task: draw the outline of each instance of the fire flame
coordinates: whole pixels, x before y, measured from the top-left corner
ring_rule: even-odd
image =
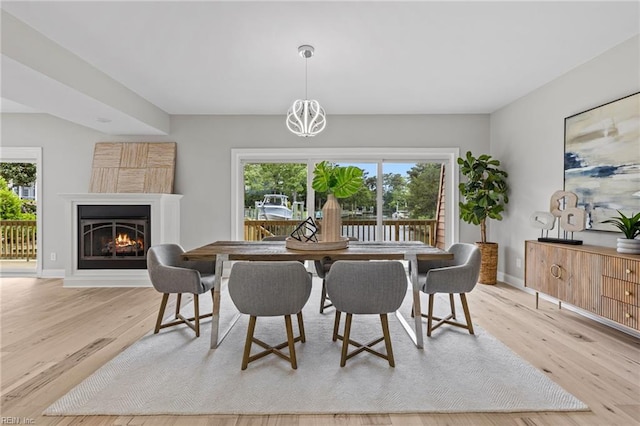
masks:
[[[115,244],[116,248],[128,247],[133,246],[143,247],[143,243],[142,239],[138,239],[137,241],[131,240],[128,234],[118,234],[115,240]]]

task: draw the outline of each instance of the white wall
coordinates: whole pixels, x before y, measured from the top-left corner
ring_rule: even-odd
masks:
[[[374,116],[328,116],[327,129],[315,138],[299,138],[286,130],[284,113],[280,116],[172,116],[171,121],[171,134],[167,136],[114,137],[44,114],[2,114],[2,146],[43,146],[43,213],[44,219],[43,264],[44,270],[64,270],[68,236],[65,229],[64,204],[58,193],[88,192],[94,143],[112,141],[152,142],[176,141],[178,145],[175,187],[175,192],[184,195],[181,206],[181,242],[188,249],[219,239],[230,239],[230,201],[231,148],[374,147],[459,147],[460,151],[489,152],[489,115]],[[463,223],[460,228],[460,241],[477,241],[477,228]],[[50,261],[50,252],[57,252],[57,262]]]
[[[540,237],[539,232],[528,225],[528,218],[533,211],[548,210],[550,197],[554,191],[563,189],[564,179],[564,118],[636,92],[640,91],[640,37],[636,36],[571,71],[491,115],[491,154],[502,162],[505,170],[509,172],[510,200],[504,220],[493,224],[490,231],[491,240],[500,243],[500,260],[499,271],[505,274],[505,280],[515,284],[522,284],[524,275],[524,262],[521,268],[516,268],[516,259],[524,259],[524,240]],[[586,231],[573,236],[589,244],[614,247],[618,233]],[[553,230],[549,236],[557,236]]]
[[[510,174],[511,196],[503,222],[490,223],[490,239],[500,244],[500,272],[502,278],[514,284],[522,284],[524,268],[516,268],[516,258],[524,259],[524,241],[540,236],[527,223],[532,211],[547,209],[550,195],[563,186],[564,118],[640,90],[640,39],[634,37],[491,115],[371,116],[329,116],[327,130],[315,138],[303,139],[288,133],[283,116],[172,116],[170,136],[113,137],[45,114],[2,114],[2,146],[43,146],[43,180],[42,197],[44,218],[43,265],[44,270],[62,270],[65,264],[66,240],[61,193],[87,192],[89,183],[94,143],[104,141],[177,141],[176,192],[183,194],[181,217],[182,244],[188,248],[230,237],[230,148],[356,147],[459,147],[461,154],[470,149],[475,153],[489,152],[501,161]],[[614,247],[617,233],[585,232],[575,236],[589,243]],[[471,242],[478,240],[478,228],[462,223],[460,227],[460,241]],[[57,252],[57,262],[50,261],[50,252]]]

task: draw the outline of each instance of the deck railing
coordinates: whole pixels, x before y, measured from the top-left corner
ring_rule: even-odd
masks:
[[[0,258],[5,259],[25,259],[27,260],[36,259],[36,221],[0,220]]]
[[[424,220],[402,219],[384,219],[383,224],[383,241],[420,241],[433,245],[435,241],[436,220],[430,219]],[[268,236],[279,235],[289,235],[295,229],[299,222],[294,220],[257,220],[245,219],[244,226],[244,239],[248,241],[258,241]],[[376,220],[342,219],[342,235],[355,237],[362,241],[374,241],[376,233]],[[322,221],[318,220],[320,227]]]

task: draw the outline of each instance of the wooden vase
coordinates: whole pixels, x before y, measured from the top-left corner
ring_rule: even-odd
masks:
[[[328,194],[328,198],[322,209],[322,241],[327,242],[331,242],[340,241],[341,237],[341,228],[342,224],[341,211],[341,206],[333,194]]]
[[[476,246],[479,247],[481,254],[481,267],[478,282],[484,284],[495,285],[497,281],[498,248],[498,243],[486,243],[476,242]]]

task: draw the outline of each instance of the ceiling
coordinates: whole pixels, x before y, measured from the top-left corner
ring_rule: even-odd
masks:
[[[168,114],[284,114],[294,99],[305,97],[305,62],[296,52],[300,44],[313,44],[317,54],[308,61],[308,97],[319,101],[329,114],[399,114],[492,113],[640,32],[639,2],[601,2],[538,2],[328,1],[324,2],[212,1],[16,2],[2,1],[1,8]],[[22,104],[6,96],[28,72],[4,69],[4,63],[11,63],[3,56],[3,112],[57,112]],[[53,99],[39,104],[55,110]],[[87,109],[80,101],[77,108]]]

